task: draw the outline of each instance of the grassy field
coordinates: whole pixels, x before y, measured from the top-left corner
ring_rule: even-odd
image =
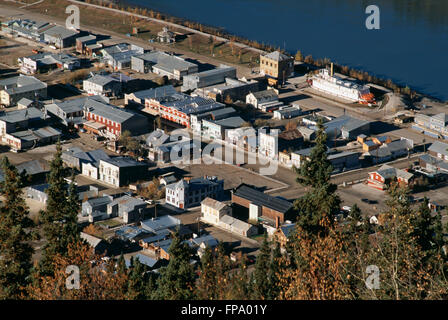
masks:
[[[164,22],[159,22],[150,21],[104,10],[85,6],[79,6],[80,10],[80,19],[81,27],[90,27],[99,28],[124,35],[132,32],[133,26],[138,28],[139,34],[131,37],[143,40],[155,39],[158,33],[164,26]],[[196,34],[185,34],[185,30],[181,28],[171,28],[172,31],[180,34],[180,40],[171,46],[175,48],[193,52],[205,56],[214,58],[223,62],[242,65],[249,67],[254,67],[258,63],[259,55],[251,50],[240,48],[228,43],[214,41],[212,37],[208,37]],[[25,9],[28,11],[54,17],[64,21],[68,16],[65,12],[66,7],[72,3],[65,0],[46,0]],[[22,5],[0,0],[0,4],[8,6],[14,6],[18,7]]]

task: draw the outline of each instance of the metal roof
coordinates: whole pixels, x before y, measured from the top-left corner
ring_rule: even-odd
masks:
[[[165,215],[167,216],[164,216],[147,220],[141,222],[141,227],[146,230],[153,232],[155,232],[172,227],[180,226],[181,222],[180,220],[169,215]]]
[[[140,99],[150,99],[154,98],[167,96],[175,94],[176,92],[175,88],[171,85],[165,85],[167,86],[163,86],[145,90],[139,91],[132,93],[134,96]]]
[[[448,155],[448,144],[443,143],[438,141],[436,141],[428,148],[428,152],[429,151],[442,154],[444,155]]]
[[[212,208],[216,210],[220,210],[228,206],[224,203],[217,200],[213,199],[209,197],[206,197],[201,203],[201,205],[207,206]]]
[[[30,120],[41,118],[39,119],[44,119],[44,115],[41,111],[34,107],[30,107],[30,108],[15,110],[14,111],[2,112],[0,114],[0,121],[4,121],[10,123],[16,123],[32,119]]]
[[[142,118],[146,119],[145,117],[139,114],[133,113],[129,111],[125,111],[113,105],[103,102],[98,101],[91,99],[86,99],[84,105],[84,110],[85,110],[94,114],[102,117],[106,119],[111,120],[117,123],[122,123],[132,118]]]
[[[19,75],[15,77],[7,78],[3,80],[0,80],[0,90],[5,90],[9,94],[14,94],[21,93],[38,90],[46,88],[47,84],[43,82],[32,76]]]
[[[233,193],[234,195],[248,200],[257,205],[263,206],[274,210],[283,213],[285,213],[293,207],[293,205],[291,202],[275,197],[269,195],[255,189],[247,185],[243,184],[237,187]]]
[[[56,25],[43,32],[46,35],[52,36],[52,37],[64,39],[77,35],[78,33],[72,30],[66,29],[67,28],[60,26]]]

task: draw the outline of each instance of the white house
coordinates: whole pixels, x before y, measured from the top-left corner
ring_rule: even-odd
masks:
[[[231,207],[221,202],[208,197],[201,202],[202,221],[217,225],[222,217],[225,215],[231,215],[232,213]]]

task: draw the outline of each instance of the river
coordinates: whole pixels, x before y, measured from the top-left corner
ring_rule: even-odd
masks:
[[[373,1],[355,0],[178,0],[126,0],[127,3],[142,6],[161,12],[217,27],[221,27],[234,34],[283,48],[292,53],[300,49],[304,55],[312,55],[314,59],[326,57],[337,63],[366,71],[375,75],[409,87],[431,96],[448,101],[448,0],[377,0]],[[364,24],[368,16],[364,11],[369,4],[376,4],[380,9],[380,30],[368,30]]]

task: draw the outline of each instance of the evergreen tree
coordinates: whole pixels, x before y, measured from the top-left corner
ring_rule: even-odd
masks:
[[[198,283],[196,288],[198,293],[196,294],[199,299],[203,299],[216,300],[218,296],[217,288],[216,284],[217,280],[217,271],[214,264],[215,260],[211,249],[208,246],[201,258],[200,273]]]
[[[50,164],[50,172],[47,178],[49,186],[46,191],[48,197],[46,210],[41,211],[40,217],[43,227],[44,235],[47,241],[43,248],[43,256],[40,262],[40,273],[50,276],[53,272],[53,257],[57,254],[63,255],[67,253],[68,244],[79,238],[76,222],[79,205],[75,188],[74,183],[69,189],[64,177],[65,173],[62,158],[62,149],[60,143],[58,142],[55,155]]]
[[[28,217],[28,209],[24,200],[21,189],[22,185],[21,178],[16,168],[10,164],[8,158],[4,157],[1,162],[1,166],[5,180],[0,185],[0,193],[5,198],[0,210],[0,299],[18,299],[23,292],[22,288],[28,284],[30,272],[32,265],[31,259],[34,251],[28,242],[33,239],[33,234],[28,230],[33,226],[33,222]]]
[[[80,240],[80,233],[78,227],[78,214],[81,209],[81,204],[77,190],[77,187],[75,183],[75,174],[73,170],[71,180],[68,190],[67,208],[65,216],[64,233],[65,237],[63,237],[66,247],[68,244],[76,242]]]
[[[146,267],[137,259],[133,260],[133,265],[129,272],[128,279],[128,295],[130,299],[135,300],[142,300],[146,299],[146,275],[145,277],[146,271]]]
[[[327,138],[324,127],[321,120],[319,120],[316,141],[316,145],[312,148],[309,159],[302,164],[300,168],[295,168],[298,183],[310,189],[304,196],[296,200],[294,204],[297,212],[297,225],[301,227],[304,231],[316,235],[322,232],[326,232],[327,228],[320,224],[325,220],[329,222],[329,228],[332,225],[335,217],[340,212],[340,199],[336,193],[337,186],[330,182],[333,167],[327,157],[327,147],[326,142]]]
[[[270,284],[271,285],[269,277],[267,276],[269,269],[270,271],[271,251],[267,238],[267,234],[265,232],[263,242],[256,260],[255,266],[254,277],[254,299],[269,299]]]
[[[230,298],[234,300],[245,300],[249,299],[251,292],[251,283],[248,276],[247,269],[247,259],[245,255],[243,255],[239,267],[239,271],[232,275],[232,289],[231,293]],[[252,277],[252,284],[254,280]]]
[[[282,260],[282,256],[280,248],[280,244],[277,242],[275,245],[272,255],[270,266],[268,273],[269,287],[267,298],[270,300],[273,300],[278,298],[280,291],[279,279],[282,266],[281,262]]]
[[[189,246],[181,241],[177,232],[173,238],[169,250],[170,257],[168,266],[162,269],[160,273],[160,277],[157,282],[157,291],[155,295],[155,299],[170,300],[190,300],[194,298],[193,289],[195,278],[194,270],[190,262],[192,252]]]

